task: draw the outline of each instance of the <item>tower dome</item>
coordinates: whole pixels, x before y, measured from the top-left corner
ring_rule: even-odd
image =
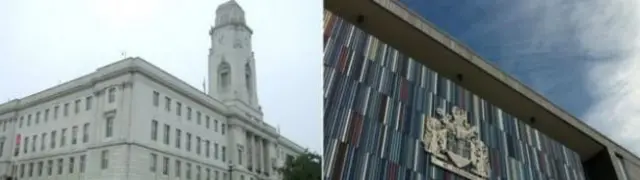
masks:
[[[218,6],[216,10],[216,15],[215,26],[220,26],[230,24],[245,24],[244,10],[240,7],[240,5],[234,0],[230,0]]]

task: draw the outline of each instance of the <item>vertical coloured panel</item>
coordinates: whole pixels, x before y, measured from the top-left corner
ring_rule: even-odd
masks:
[[[430,154],[425,151],[421,139],[424,118],[433,116],[438,108],[445,108],[449,113],[454,105],[468,111],[468,119],[472,125],[478,126],[481,140],[488,146],[491,171],[489,179],[575,180],[584,180],[582,165],[577,154],[505,112],[459,86],[453,82],[440,76],[426,67],[341,19],[326,12],[324,30],[325,53],[324,60],[324,120],[325,156],[328,160],[324,167],[326,179],[338,180],[345,179],[420,179],[455,180],[464,178],[432,164]]]

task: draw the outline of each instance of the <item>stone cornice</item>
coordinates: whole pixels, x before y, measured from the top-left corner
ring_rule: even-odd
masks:
[[[18,111],[28,107],[46,102],[86,89],[92,89],[94,95],[99,96],[108,88],[112,87],[125,88],[133,86],[131,79],[125,80],[115,84],[110,84],[102,86],[95,86],[99,83],[116,77],[138,73],[149,79],[170,89],[179,94],[188,98],[192,101],[215,111],[223,116],[234,117],[242,121],[242,123],[262,132],[276,139],[279,143],[284,145],[293,150],[304,150],[300,146],[281,136],[279,134],[275,128],[261,120],[257,121],[250,119],[241,108],[237,105],[251,107],[246,104],[236,104],[229,106],[220,101],[215,99],[174,76],[140,58],[129,58],[104,66],[89,74],[64,83],[20,99],[16,99],[0,105],[0,115],[10,112]],[[256,111],[251,113],[254,115],[259,114],[261,119],[262,112]]]
[[[0,105],[0,115],[8,112],[15,111],[48,101],[85,89],[92,89],[94,95],[100,96],[107,88],[113,87],[124,88],[133,86],[133,82],[128,82],[124,81],[117,84],[113,84],[97,87],[98,83],[115,77],[137,73],[141,74],[150,79],[175,91],[208,108],[216,110],[220,113],[224,114],[227,110],[221,102],[212,98],[181,80],[140,58],[127,58],[127,59],[119,61],[97,69],[95,72],[89,74],[62,84],[53,87],[21,99],[16,99]]]
[[[243,125],[249,126],[253,129],[260,131],[259,133],[263,133],[267,135],[268,136],[264,138],[274,138],[272,139],[268,139],[271,141],[275,141],[279,136],[279,135],[276,130],[269,125],[261,121],[255,121],[246,115],[243,111],[236,107],[232,106],[229,109],[227,116],[230,119],[237,119],[241,121],[240,123]]]
[[[226,23],[217,25],[212,27],[211,28],[209,32],[210,35],[213,35],[213,32],[218,29],[229,26],[238,26],[244,28],[251,34],[253,34],[253,30],[244,23],[243,23],[229,22],[231,23]]]
[[[51,100],[80,91],[85,89],[94,88],[96,83],[103,81],[123,75],[126,75],[127,72],[134,71],[134,67],[125,67],[107,73],[101,74],[100,69],[95,72],[67,82],[39,92],[20,99],[16,99],[7,103],[0,105],[0,114],[2,114],[13,111],[17,111],[35,105],[50,101]],[[105,89],[94,89],[92,94],[99,94]]]
[[[278,141],[279,142],[278,144],[282,145],[293,151],[297,153],[303,153],[305,149],[301,146],[295,143],[289,139],[283,136],[279,136]]]

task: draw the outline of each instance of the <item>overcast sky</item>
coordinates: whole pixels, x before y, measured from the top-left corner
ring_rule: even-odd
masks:
[[[638,155],[640,154],[640,1],[628,0],[541,0],[519,1],[468,1],[462,2],[446,0],[400,0],[408,4],[438,26],[466,44],[488,60],[496,64],[502,69],[542,94],[553,102]]]
[[[202,84],[207,72],[207,57],[210,46],[209,29],[214,24],[215,8],[226,0],[57,0],[0,0],[0,102],[29,95],[92,72],[97,68],[120,60],[124,51],[127,56],[140,57],[172,74],[198,89],[202,89]],[[322,134],[321,69],[322,45],[321,37],[322,5],[320,0],[305,1],[295,0],[237,0],[246,12],[248,25],[254,30],[253,43],[256,59],[259,100],[263,108],[265,121],[280,128],[282,134],[317,153],[321,153]]]

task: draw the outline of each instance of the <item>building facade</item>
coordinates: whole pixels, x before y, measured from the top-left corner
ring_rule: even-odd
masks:
[[[355,0],[351,1],[325,0],[324,37],[324,152],[323,177],[327,180],[352,179],[368,179],[490,180],[523,179],[538,180],[639,179],[640,161],[637,157],[585,124],[555,106],[537,94],[487,63],[469,49],[446,35],[420,16],[409,10],[401,1],[389,0]]]
[[[282,179],[276,170],[285,160],[304,152],[303,148],[279,134],[277,129],[263,121],[262,112],[257,100],[254,59],[250,41],[251,30],[245,23],[243,10],[234,0],[218,6],[216,21],[210,32],[212,43],[209,65],[210,92],[205,93],[140,58],[128,58],[100,68],[92,73],[27,97],[10,101],[0,106],[0,174],[21,179],[156,179],[239,180]]]

